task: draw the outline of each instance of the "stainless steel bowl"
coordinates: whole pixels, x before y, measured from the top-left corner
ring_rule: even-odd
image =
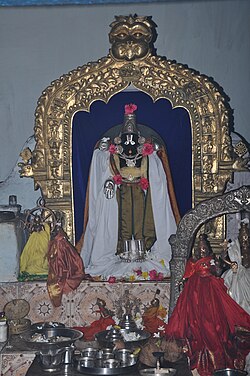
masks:
[[[35,350],[42,351],[51,350],[69,346],[77,340],[83,337],[83,333],[77,330],[69,328],[56,328],[44,328],[42,331],[38,330],[30,330],[20,335],[21,339],[27,343],[29,347]],[[34,334],[41,334],[45,338],[46,342],[42,341],[34,341]]]
[[[246,371],[235,369],[225,368],[227,369],[223,369],[217,370],[214,372],[214,376],[244,376],[248,374]]]
[[[95,364],[95,359],[91,357],[87,357],[85,356],[78,359],[78,365],[81,367],[89,367],[94,368]]]
[[[132,331],[124,329],[120,329],[120,334],[121,332],[122,337],[130,334],[131,333],[136,333],[137,336],[138,334],[138,338],[134,340],[125,340],[123,339],[125,347],[128,348],[132,348],[136,347],[140,345],[144,345],[150,337],[151,335],[150,333],[143,330],[137,329]],[[113,337],[109,335],[110,331],[106,330],[98,333],[95,336],[96,339],[100,345],[100,346],[105,347],[109,347],[113,348],[114,346],[115,341],[117,340],[116,335],[114,339]]]
[[[120,362],[117,360],[113,358],[110,358],[103,361],[103,367],[106,368],[118,368],[120,366]]]
[[[39,358],[41,366],[43,370],[52,372],[53,371],[58,371],[64,363],[66,348],[59,348],[61,349],[56,349],[45,351],[40,351],[39,354]]]
[[[115,356],[117,360],[118,358],[118,360],[126,362],[130,354],[131,356],[132,352],[132,351],[128,349],[122,349],[115,351]]]
[[[88,348],[82,349],[81,352],[81,356],[84,357],[91,357],[95,358],[99,350],[95,348],[89,347]]]

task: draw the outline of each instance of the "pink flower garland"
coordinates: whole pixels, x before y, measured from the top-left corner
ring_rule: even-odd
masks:
[[[145,156],[151,155],[153,153],[154,149],[153,145],[149,143],[144,143],[142,150],[142,155]]]
[[[142,177],[140,180],[139,184],[140,186],[143,190],[147,190],[149,186],[149,182],[147,178]]]
[[[112,143],[109,147],[109,150],[110,154],[114,154],[117,153],[117,149],[115,145],[113,144]]]
[[[113,176],[113,180],[116,185],[118,185],[122,184],[122,176],[118,174]]]
[[[139,182],[138,184],[140,185],[141,189],[146,190],[147,190],[149,186],[149,182],[147,178],[142,177]],[[116,185],[118,185],[122,184],[123,180],[122,182],[122,176],[119,174],[113,176],[113,180]]]

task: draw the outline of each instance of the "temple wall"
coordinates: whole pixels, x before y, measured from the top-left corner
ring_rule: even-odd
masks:
[[[146,307],[150,306],[150,301],[152,300],[158,288],[160,292],[159,297],[162,306],[168,310],[170,289],[169,288],[169,282],[117,283],[83,281],[77,289],[67,295],[63,295],[62,304],[58,307],[54,307],[48,294],[46,282],[34,281],[36,282],[26,282],[0,283],[0,287],[1,309],[5,304],[14,299],[24,299],[30,303],[30,311],[26,318],[30,319],[32,323],[55,321],[64,323],[67,326],[84,326],[88,325],[99,318],[99,314],[95,311],[99,308],[95,305],[97,297],[105,300],[108,308],[114,311],[116,317],[118,317],[120,309],[124,308],[125,297],[127,292],[130,300],[133,304],[132,312],[134,316],[136,312],[143,313]]]

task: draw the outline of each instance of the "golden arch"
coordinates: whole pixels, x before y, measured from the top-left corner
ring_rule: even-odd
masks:
[[[183,107],[189,112],[192,132],[192,202],[193,206],[206,199],[210,198],[223,192],[227,181],[231,179],[233,160],[231,156],[232,145],[229,133],[230,111],[227,101],[219,86],[206,76],[202,75],[186,66],[156,55],[151,51],[143,58],[136,58],[131,61],[115,59],[111,53],[95,62],[89,63],[69,72],[53,82],[43,92],[39,99],[35,114],[35,135],[36,145],[32,155],[32,165],[35,189],[40,187],[48,207],[54,210],[62,210],[65,215],[65,229],[71,241],[74,242],[74,203],[72,184],[72,122],[74,114],[79,110],[90,111],[90,106],[94,101],[101,100],[107,103],[111,97],[132,85],[137,89],[147,94],[155,101],[161,98],[169,100],[173,107]],[[215,234],[215,243],[219,244],[223,238],[225,229],[224,219],[222,217],[217,224],[217,234]]]

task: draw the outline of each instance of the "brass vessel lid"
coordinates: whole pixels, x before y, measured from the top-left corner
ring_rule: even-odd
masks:
[[[30,306],[28,302],[26,300],[22,299],[13,299],[5,305],[4,309],[6,316],[8,320],[19,320],[27,316],[30,310]]]

